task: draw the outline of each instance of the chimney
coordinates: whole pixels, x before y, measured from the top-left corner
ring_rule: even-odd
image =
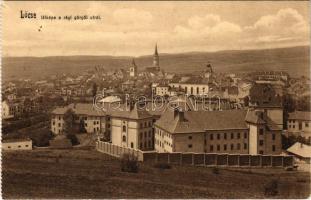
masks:
[[[183,111],[180,109],[174,109],[174,120],[177,116],[179,120],[180,121],[184,121],[184,111]]]
[[[134,108],[135,106],[135,103],[134,102],[130,102],[129,104],[129,108],[131,112]]]

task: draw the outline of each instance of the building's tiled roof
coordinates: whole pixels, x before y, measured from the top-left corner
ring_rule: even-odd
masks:
[[[144,109],[139,109],[136,104],[135,104],[133,109],[125,110],[127,109],[119,109],[121,110],[112,109],[108,110],[107,113],[108,114],[113,117],[123,118],[130,119],[136,119],[134,120],[150,118],[153,116]]]
[[[297,142],[296,143],[287,149],[287,152],[297,155],[304,158],[311,158],[311,146],[307,145]]]
[[[245,121],[249,123],[256,124],[265,124],[269,131],[270,130],[282,130],[276,123],[271,120],[267,115],[262,112],[258,112],[254,110],[248,110],[245,119]],[[262,117],[260,113],[264,114],[262,115]]]
[[[254,111],[249,110],[246,115],[245,120],[246,121],[250,123],[257,124],[263,124],[267,123],[259,116],[259,114]]]
[[[300,120],[311,121],[311,112],[297,111],[296,111],[292,113],[289,113],[289,118],[287,119],[295,120],[293,119]]]
[[[181,120],[178,114],[174,118],[174,113],[171,109],[167,109],[163,114],[159,120],[155,124],[155,125],[171,133],[188,133],[203,132],[207,130],[220,130],[243,129],[247,129],[247,125],[245,121],[246,111],[244,110],[237,110],[215,111],[188,111],[184,112],[184,120]]]

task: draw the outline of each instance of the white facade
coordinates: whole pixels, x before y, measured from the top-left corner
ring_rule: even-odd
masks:
[[[133,120],[135,119],[118,118],[112,117],[111,122],[111,138],[112,144],[120,146],[125,147],[143,150],[152,150],[154,147],[154,137],[152,124],[153,124],[152,118],[147,119]]]
[[[293,134],[297,136],[301,136],[311,141],[311,117],[310,115],[308,120],[308,117],[307,117],[303,119],[293,118],[288,119],[287,122],[287,129],[289,134]]]
[[[10,141],[4,142],[0,145],[2,145],[2,150],[32,150],[32,141],[30,140],[20,140],[22,141],[17,140],[15,141],[14,140]]]
[[[170,83],[169,86],[173,88],[179,88],[184,90],[185,92],[185,94],[192,95],[207,95],[209,91],[209,87],[208,84],[197,84],[179,83]]]
[[[10,107],[8,103],[6,102],[8,101],[3,101],[2,104],[2,119],[7,119],[12,118],[14,117],[12,113],[10,111]]]
[[[169,86],[157,86],[156,89],[156,95],[161,96],[170,95]]]

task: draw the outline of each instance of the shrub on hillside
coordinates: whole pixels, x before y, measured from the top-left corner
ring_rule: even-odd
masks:
[[[136,173],[137,173],[139,169],[139,165],[138,162],[137,157],[133,156],[135,155],[129,154],[123,154],[121,158],[121,164],[120,162],[121,167],[121,171],[125,172]]]
[[[72,145],[76,145],[80,144],[78,139],[76,135],[74,134],[70,134],[72,133],[66,135],[67,139],[69,139],[71,141]]]
[[[37,129],[30,132],[29,135],[30,139],[32,139],[34,147],[35,146],[42,147],[49,146],[49,139],[50,141],[53,137],[53,135],[51,131],[47,128],[40,128],[42,129]]]
[[[212,170],[213,173],[215,174],[219,174],[219,169],[216,167],[215,166]]]
[[[265,196],[276,196],[278,193],[278,180],[273,180],[268,183],[266,185],[264,189],[264,192]]]
[[[153,166],[156,168],[163,169],[171,169],[171,166],[167,163],[157,163]]]

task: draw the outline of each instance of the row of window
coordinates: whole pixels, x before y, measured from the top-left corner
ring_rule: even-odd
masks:
[[[140,128],[148,127],[152,127],[152,125],[151,121],[148,122],[140,123]]]
[[[99,121],[93,121],[93,123],[94,125],[99,124]]]
[[[215,133],[217,140],[224,139],[225,139],[225,140],[229,138],[229,134],[225,133],[221,134],[222,133],[217,133],[216,135]],[[230,135],[230,139],[240,139],[241,137],[241,133],[235,133],[237,134],[231,133]],[[214,134],[212,133],[209,134],[209,139],[212,140],[214,139]],[[246,140],[247,136],[247,132],[244,133],[244,137]],[[189,139],[192,139],[192,136],[189,136]],[[234,136],[235,134],[236,136],[236,137]]]
[[[165,140],[163,144],[160,140],[154,140],[156,141],[156,145],[161,146],[159,147],[164,147],[164,144],[168,146],[172,147],[172,144],[166,141]]]
[[[146,130],[143,134],[141,131],[140,135],[140,139],[144,138],[143,137],[143,135],[146,139],[148,137],[146,136],[151,137],[152,137],[152,132],[150,129],[147,133]]]
[[[215,145],[217,151],[222,151],[220,150],[226,151],[229,150],[229,145],[225,144],[224,144],[222,149],[221,149],[221,145]],[[241,150],[241,144],[239,143],[237,144],[236,145],[236,150]],[[214,150],[214,145],[210,145],[210,152],[213,152]],[[234,144],[231,144],[230,146],[230,150],[235,150]],[[247,143],[244,143],[244,149],[247,149]],[[192,148],[193,146],[192,144],[188,144],[188,148]]]
[[[21,145],[18,145],[18,148],[21,148]],[[29,145],[25,145],[25,147],[29,147]],[[8,146],[8,149],[12,148],[10,147],[12,146]]]
[[[289,124],[288,127],[291,128],[295,128],[295,125],[293,125]],[[299,130],[303,129],[302,128],[302,123],[299,123]],[[307,123],[305,123],[305,128],[308,128],[309,126],[309,124]]]
[[[140,149],[147,148],[153,148],[153,142],[150,140],[147,141],[149,142],[145,141],[144,144],[142,141],[140,144]]]
[[[161,138],[161,136],[164,137],[165,136],[169,138],[172,138],[172,135],[165,132],[163,132],[159,129],[158,128],[158,133]]]
[[[190,87],[189,88],[190,92],[189,90],[190,94],[194,94],[194,90],[196,90],[196,94],[199,94],[201,92],[199,90],[201,89],[199,87],[195,87],[197,89],[192,88],[194,87]],[[188,93],[188,87],[187,86],[183,89],[185,89],[185,93]],[[204,94],[206,88],[204,87],[202,87],[202,90]],[[175,88],[175,85],[172,85],[173,88]],[[181,89],[181,86],[177,87],[180,89]]]

